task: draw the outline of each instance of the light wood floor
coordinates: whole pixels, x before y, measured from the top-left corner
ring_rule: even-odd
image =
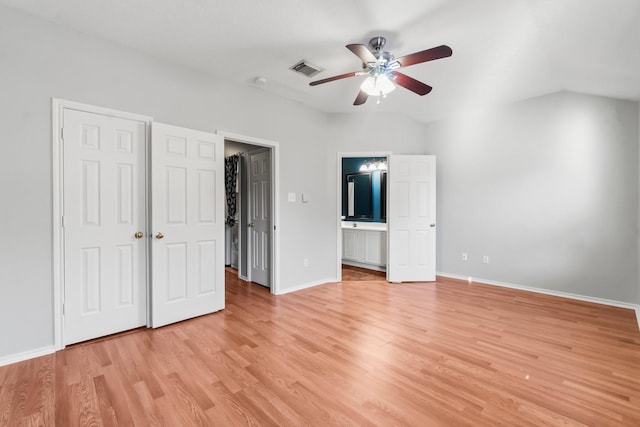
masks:
[[[52,355],[0,368],[0,425],[69,426],[77,425],[249,426],[407,426],[539,426],[543,425],[640,426],[640,337],[633,311],[442,278],[435,283],[388,284],[378,272],[369,280],[360,280],[367,272],[346,268],[343,283],[324,285],[274,298],[266,288],[239,281],[231,271],[227,272],[227,308],[221,312],[155,330],[144,329],[73,346]]]

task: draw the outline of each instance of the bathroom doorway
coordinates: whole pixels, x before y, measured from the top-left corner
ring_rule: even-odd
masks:
[[[386,213],[387,209],[386,184],[386,164],[390,152],[358,152],[354,153],[337,153],[337,215],[338,225],[337,229],[338,255],[336,265],[336,273],[338,280],[342,280],[342,265],[385,272],[387,263],[387,234]]]

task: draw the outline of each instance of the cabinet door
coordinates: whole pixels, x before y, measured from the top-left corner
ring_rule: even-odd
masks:
[[[380,233],[381,238],[380,245],[380,266],[385,267],[387,266],[387,233],[388,232],[384,231]]]
[[[378,265],[382,265],[381,258],[381,232],[377,231],[364,231],[365,239],[365,263],[369,264]]]
[[[354,230],[343,230],[343,259],[348,260],[357,261],[358,255],[357,246],[358,248],[357,240],[358,232]]]

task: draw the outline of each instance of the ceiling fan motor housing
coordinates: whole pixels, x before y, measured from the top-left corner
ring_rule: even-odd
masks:
[[[372,52],[377,59],[377,63],[375,65],[369,64],[363,64],[363,68],[369,68],[369,72],[372,74],[379,74],[382,72],[386,71],[387,65],[391,63],[395,58],[392,54],[386,51],[381,51],[386,43],[386,39],[380,36],[372,38],[369,42],[369,47],[371,48]]]
[[[369,41],[369,45],[373,50],[373,51],[377,52],[381,51],[385,44],[386,44],[386,40],[383,36],[378,36],[373,38]]]

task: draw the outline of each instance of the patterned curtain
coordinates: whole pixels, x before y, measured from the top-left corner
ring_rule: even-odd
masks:
[[[235,225],[236,221],[235,219],[237,206],[237,194],[236,190],[237,184],[237,167],[240,157],[239,153],[226,158],[225,159],[225,186],[227,209],[226,224],[231,227]]]

